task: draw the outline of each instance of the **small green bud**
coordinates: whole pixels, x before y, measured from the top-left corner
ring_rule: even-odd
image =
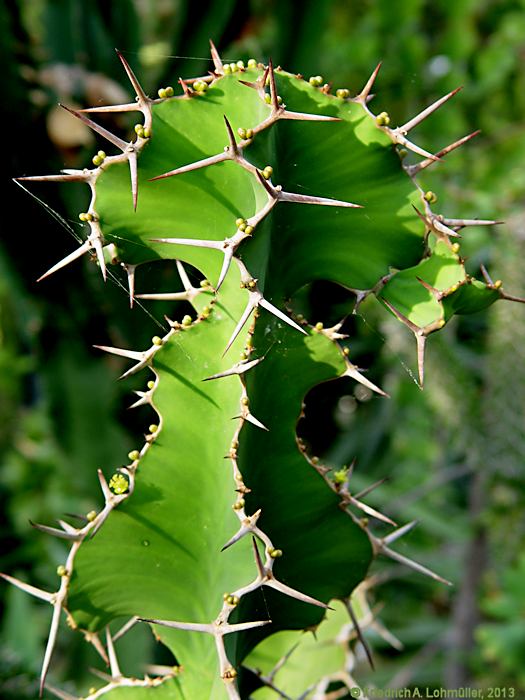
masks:
[[[134,129],[135,133],[140,134],[143,130],[143,125],[141,124],[136,124],[134,127]]]
[[[236,131],[238,131],[238,135],[239,135],[241,139],[246,139],[246,129],[242,128],[240,128]]]
[[[446,321],[443,319],[441,319],[438,324],[439,328],[441,328],[445,326]]]
[[[343,353],[346,357],[347,356],[350,354],[350,349],[348,347],[344,347],[343,349]]]
[[[236,226],[238,227],[243,224],[246,224],[246,219],[240,217],[236,219]]]
[[[242,405],[247,406],[249,403],[249,399],[247,397],[243,397],[241,400]]]
[[[435,203],[438,199],[436,194],[432,191],[428,191],[424,193],[424,198],[427,202],[431,203]]]
[[[149,139],[151,136],[151,130],[147,128],[144,128],[142,133],[142,137],[146,139]]]
[[[316,76],[311,76],[308,81],[312,86],[317,87],[321,86],[323,82],[323,80],[322,76],[318,75]]]
[[[408,151],[406,149],[402,148],[398,150],[398,153],[399,157],[403,159],[404,158],[408,155]]]
[[[187,315],[185,315],[182,320],[182,325],[186,327],[190,326],[192,324],[192,320],[191,316]]]
[[[349,97],[350,93],[348,89],[344,88],[341,88],[336,90],[336,96],[341,99],[345,99]]]
[[[244,231],[247,235],[251,235],[253,233],[254,227],[250,225],[247,225],[244,230]]]
[[[150,391],[151,390],[155,387],[155,382],[152,380],[151,380],[147,382],[147,387]]]
[[[347,478],[348,472],[349,471],[345,468],[344,468],[333,473],[333,480],[336,485],[340,485],[344,484]]]
[[[106,154],[103,150],[99,150],[97,153],[97,154],[100,158],[104,159],[106,158]]]
[[[246,230],[247,226],[246,222],[244,222],[237,226],[239,230],[244,232]]]
[[[317,322],[315,325],[315,330],[319,331],[323,330],[324,326],[322,322]]]
[[[250,58],[247,63],[248,68],[253,69],[257,68],[257,63],[256,59],[252,58]]]
[[[200,281],[200,287],[203,288],[209,287],[211,286],[209,280],[205,279],[204,279]]]
[[[460,249],[460,245],[457,243],[453,243],[451,247],[452,252],[457,254],[458,253]]]
[[[164,99],[167,97],[166,90],[165,88],[162,88],[158,89],[158,94],[159,98]]]
[[[272,103],[271,102],[271,95],[267,93],[266,92],[264,99],[264,101],[268,104]]]
[[[163,342],[162,338],[158,336],[154,336],[151,340],[153,345],[158,346],[160,346],[164,343]]]
[[[248,281],[246,286],[250,289],[252,289],[252,290],[256,288],[256,283],[254,279]]]
[[[273,174],[273,170],[272,166],[268,166],[270,165],[266,166],[262,172],[263,177],[268,180],[269,179],[271,178]]]
[[[97,512],[93,510],[89,512],[88,512],[86,516],[88,522],[93,522],[97,516]]]
[[[496,289],[498,289],[502,287],[502,280],[499,279],[494,282],[493,287]]]
[[[98,155],[95,155],[92,159],[92,163],[96,166],[100,166],[103,162],[105,160]]]
[[[230,64],[224,64],[223,68],[224,74],[230,74],[231,72],[231,68]]]
[[[57,568],[57,575],[61,577],[66,576],[67,574],[67,570],[65,566],[63,565],[59,565]]]
[[[315,456],[311,457],[311,463],[315,465],[316,465],[320,462],[319,457]]]
[[[157,424],[150,424],[148,429],[150,433],[154,434],[155,433],[158,431],[159,427]]]
[[[245,505],[245,500],[242,498],[241,498],[232,505],[232,508],[235,510],[241,510]]]
[[[278,104],[282,104],[283,101],[281,95],[280,97],[278,94],[277,99]]]
[[[247,129],[246,132],[246,138],[248,139],[252,139],[254,134],[253,131],[253,129]]]
[[[167,86],[165,89],[166,97],[172,97],[174,94],[174,90],[172,86]]]
[[[240,60],[238,62],[237,60],[236,66],[241,70],[245,68],[245,66],[244,61]]]
[[[87,213],[81,212],[78,216],[80,220],[84,222],[88,220],[87,217]]]
[[[207,91],[208,88],[208,84],[204,81],[200,80],[193,82],[193,87],[195,91],[199,93],[203,93]]]
[[[117,473],[112,476],[109,482],[109,488],[117,495],[121,495],[125,493],[129,490],[129,483],[127,478],[123,474]]]
[[[135,461],[139,459],[140,457],[140,452],[137,450],[133,450],[128,453],[128,457],[131,461]]]
[[[281,557],[283,554],[282,550],[274,548],[272,548],[268,550],[268,552],[269,556],[273,559]]]
[[[388,113],[386,112],[381,112],[380,114],[376,116],[376,124],[379,126],[388,126],[390,123],[390,118]]]
[[[246,360],[248,356],[246,352],[244,351],[243,350],[240,354],[240,359],[242,360]]]

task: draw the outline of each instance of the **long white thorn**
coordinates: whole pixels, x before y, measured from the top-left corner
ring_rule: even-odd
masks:
[[[30,176],[13,178],[17,181],[53,182],[87,182],[90,177],[90,172],[77,171],[78,173],[59,174],[43,176]]]
[[[213,634],[214,629],[212,624],[191,623],[156,619],[138,617],[139,621],[163,626],[175,629],[204,633]]]
[[[391,525],[396,526],[396,522],[384,515],[375,509],[361,502],[354,497],[350,496],[350,503],[364,512],[368,515]]]
[[[215,289],[216,293],[220,288],[225,279],[231,264],[232,258],[233,260],[234,250],[231,246],[223,249],[224,255],[223,263],[220,272],[218,281],[216,285]]]
[[[382,553],[392,559],[422,574],[447,585],[452,586],[452,582],[445,579],[426,567],[392,550],[388,547],[383,547],[381,550]]]
[[[42,590],[4,573],[0,573],[0,577],[16,587],[32,596],[49,603],[53,603],[55,595]]]
[[[110,489],[106,479],[101,469],[97,469],[97,474],[103,495],[107,504],[112,499],[113,495],[112,491]]]
[[[298,591],[286,585],[272,577],[265,581],[263,581],[263,585],[270,587],[288,596],[305,603],[311,604],[324,609],[331,609],[328,605],[312,597]]]
[[[395,130],[405,134],[420,123],[460,91],[463,88],[460,86],[437,100],[417,115]]]
[[[427,158],[419,163],[406,168],[409,175],[414,176],[427,167],[462,145],[480,133],[480,130],[476,130],[438,151],[433,158]]]
[[[106,642],[107,650],[109,661],[111,674],[114,679],[122,677],[122,673],[120,669],[114,645],[114,641],[111,635],[109,624],[106,628]]]
[[[222,356],[224,356],[234,342],[241,331],[243,327],[254,310],[257,306],[257,300],[252,297],[252,294],[250,294],[250,298],[246,307],[233,332],[227,344]]]
[[[127,277],[129,294],[130,308],[133,308],[135,295],[135,277],[136,265],[122,263],[122,267],[123,267],[126,273]]]
[[[362,374],[358,370],[356,366],[349,362],[347,362],[347,368],[342,376],[347,376],[362,384],[362,385],[384,397],[389,397],[389,395],[369,380]]]
[[[409,140],[401,133],[396,130],[388,129],[388,127],[384,127],[391,137],[394,142],[417,154],[434,162],[442,159],[418,146]]]
[[[45,685],[46,690],[47,690],[60,700],[81,700],[76,696],[74,696],[62,690],[48,684]]]
[[[219,373],[210,376],[203,379],[203,381],[209,381],[229,376],[237,375],[241,375],[248,371],[263,361],[264,357],[261,357],[256,359],[248,361],[242,361],[237,363],[229,369]]]
[[[136,102],[127,104],[111,105],[107,105],[96,107],[84,108],[77,111],[84,113],[118,113],[133,112],[142,111],[140,105]]]
[[[210,38],[209,42],[210,44],[210,49],[211,57],[213,61],[215,73],[216,72],[220,74],[224,73],[223,69],[224,67],[221,58],[214,43]]]
[[[108,280],[107,279],[107,272],[106,265],[103,248],[101,236],[99,235],[93,235],[87,240],[91,242],[92,247],[95,251],[99,265],[104,281]]]
[[[335,206],[349,208],[364,208],[360,205],[341,200],[337,200],[328,198],[290,193],[281,191],[278,195],[278,200],[283,201],[326,206]]]
[[[140,106],[143,107],[149,104],[149,100],[147,96],[141,86],[135,74],[131,68],[128,62],[121,52],[117,48],[115,50],[123,66],[136,94],[137,100]]]
[[[72,109],[60,103],[61,107],[80,120],[93,130],[118,148],[124,153],[129,146],[129,144],[93,121],[80,112]]]
[[[223,241],[208,240],[179,238],[154,238],[149,240],[153,242],[170,244],[185,245],[196,247],[201,247],[222,250],[223,248]]]
[[[266,310],[293,328],[305,335],[309,335],[303,328],[263,297],[259,299],[258,305]]]
[[[270,430],[260,421],[256,418],[249,412],[247,412],[242,416],[245,420],[249,422],[255,426],[262,429],[266,431]]]
[[[113,636],[113,642],[115,642],[127,633],[140,619],[136,616],[132,616]]]
[[[379,62],[365,85],[361,91],[356,97],[355,99],[360,101],[366,103],[375,81],[382,64],[382,62]]]
[[[59,529],[35,523],[30,520],[30,523],[32,527],[41,532],[51,535],[60,539],[63,539],[71,541],[77,541],[83,537],[76,531],[72,533]]]
[[[388,534],[388,535],[383,538],[383,542],[387,545],[389,545],[409,532],[418,524],[418,520],[414,520]]]
[[[38,278],[37,283],[44,279],[53,274],[59,270],[65,267],[82,256],[86,253],[91,250],[92,246],[90,241],[86,240],[81,246],[54,265]]]
[[[142,352],[124,349],[107,346],[94,345],[93,347],[110,354],[112,354],[136,361],[140,361],[144,359],[146,353]]]
[[[40,676],[40,683],[39,687],[40,691],[40,697],[42,696],[45,684],[45,683],[57,637],[61,611],[62,610],[60,602],[58,601],[53,604],[53,612],[50,629]]]
[[[151,178],[150,181],[156,181],[206,167],[231,159],[230,151],[224,151],[220,153],[180,167]]]
[[[138,183],[137,160],[137,154],[135,150],[128,150],[127,155],[130,172],[131,190],[132,192],[133,206],[135,212],[137,208],[138,196]]]

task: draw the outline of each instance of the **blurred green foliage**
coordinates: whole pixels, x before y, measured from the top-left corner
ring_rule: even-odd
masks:
[[[50,523],[65,512],[87,513],[97,499],[96,466],[117,464],[146,419],[126,412],[131,386],[114,383],[119,364],[91,354],[92,343],[140,347],[163,320],[159,309],[129,312],[119,273],[102,290],[95,267],[79,265],[37,286],[34,280],[70,246],[86,196],[82,190],[45,186],[31,190],[66,217],[67,230],[8,179],[16,175],[51,172],[85,164],[95,145],[85,133],[69,134],[58,117],[57,101],[82,105],[126,99],[130,91],[112,48],[118,46],[141,76],[147,92],[210,69],[207,42],[211,36],[226,59],[268,58],[306,76],[321,74],[335,86],[357,91],[379,60],[383,61],[375,100],[399,124],[459,84],[465,89],[417,129],[418,143],[433,152],[477,128],[483,132],[467,146],[425,171],[424,184],[439,194],[443,214],[507,220],[498,230],[467,229],[461,246],[473,271],[482,263],[514,293],[523,295],[525,156],[525,71],[525,0],[353,0],[244,0],[114,0],[8,0],[0,5],[3,125],[8,131],[0,167],[8,199],[0,255],[0,480],[2,568],[45,588],[53,586],[61,546],[30,530],[28,519]],[[525,692],[523,620],[524,559],[518,557],[524,541],[525,381],[525,324],[521,307],[499,304],[488,312],[451,325],[438,340],[430,339],[426,390],[422,394],[413,381],[414,349],[409,338],[393,324],[365,324],[358,314],[344,321],[353,353],[364,367],[374,364],[369,376],[392,394],[389,401],[372,398],[359,386],[351,393],[344,381],[319,387],[311,393],[299,431],[317,453],[337,467],[357,457],[355,490],[386,476],[390,480],[370,496],[371,502],[402,522],[417,518],[421,523],[401,549],[455,582],[451,592],[386,564],[377,565],[382,620],[406,647],[395,652],[379,637],[369,639],[376,650],[377,672],[360,663],[355,675],[379,687],[481,685],[511,685]],[[3,646],[0,658],[0,688],[5,698],[33,698],[49,613],[41,605],[3,586]],[[93,651],[71,634],[62,638],[53,674],[89,686],[88,668],[97,664]],[[351,312],[353,298],[341,289],[338,304],[327,306],[321,283],[300,295],[306,311],[327,324]],[[149,638],[136,637],[123,658],[131,665],[148,655]],[[123,120],[111,125],[125,133],[130,124]],[[172,272],[166,269],[158,277],[169,285]]]

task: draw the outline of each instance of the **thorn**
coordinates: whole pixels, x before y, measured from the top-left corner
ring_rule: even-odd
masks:
[[[110,630],[109,625],[106,625],[106,643],[111,675],[113,679],[121,678],[122,674],[118,662],[113,641]]]
[[[465,136],[437,152],[433,158],[427,158],[416,165],[408,166],[407,171],[410,176],[415,176],[422,170],[426,168],[433,163],[436,162],[436,159],[440,159],[444,156],[451,152],[479,134],[481,130],[477,130]]]
[[[375,509],[359,501],[354,497],[348,494],[349,501],[350,503],[364,512],[368,515],[388,524],[395,526],[398,524],[387,516],[384,515]]]
[[[134,149],[127,152],[127,156],[130,172],[131,190],[132,192],[133,206],[135,212],[137,208],[138,196],[138,185],[137,162],[137,154]]]
[[[112,354],[136,361],[140,361],[144,359],[145,353],[136,351],[129,350],[107,346],[94,345],[93,347],[110,354]]]
[[[525,298],[523,298],[516,296],[508,294],[502,291],[500,291],[500,297],[503,299],[519,303],[521,303],[525,304]]]
[[[270,91],[272,107],[272,112],[277,113],[281,109],[279,104],[275,81],[275,76],[274,72],[272,59],[270,57],[268,65],[268,73],[270,81]]]
[[[384,544],[389,545],[409,532],[418,524],[418,520],[414,520],[399,528],[389,534],[383,538],[382,537]]]
[[[389,395],[369,380],[362,374],[358,371],[357,367],[348,361],[347,362],[347,368],[342,376],[347,376],[362,384],[364,386],[377,393],[382,396],[389,398]]]
[[[383,62],[379,62],[364,87],[361,91],[356,97],[355,99],[366,103],[368,97],[373,86],[377,76]]]
[[[363,498],[374,490],[379,487],[387,481],[388,481],[388,477],[385,477],[375,482],[358,493],[354,495],[354,498],[359,499]]]
[[[97,472],[98,477],[102,492],[106,503],[112,500],[113,496],[112,492],[109,488],[107,481],[101,469],[98,469]]]
[[[237,533],[221,548],[221,552],[224,551],[238,541],[245,535],[253,529],[257,522],[261,514],[262,510],[258,509],[253,515],[247,517],[245,521],[243,521]]]
[[[115,105],[106,105],[97,107],[85,108],[78,110],[78,112],[83,113],[120,113],[142,111],[141,108],[137,102],[132,102],[134,103]]]
[[[398,144],[415,153],[432,161],[432,162],[441,161],[440,157],[432,154],[418,146],[409,140],[401,133],[396,130],[390,129],[388,127],[384,127],[385,131],[390,135],[394,143]]]
[[[95,251],[97,258],[102,274],[105,283],[107,279],[107,272],[106,265],[101,237],[99,236],[90,236],[89,241],[91,241],[92,246]]]
[[[79,119],[94,131],[109,141],[124,153],[129,146],[129,144],[113,134],[103,127],[97,124],[83,114],[60,103],[58,105]]]
[[[29,520],[30,525],[35,529],[46,534],[52,535],[58,538],[73,541],[77,541],[83,538],[76,531],[74,533],[66,532],[63,530],[39,524]]]
[[[229,340],[223,353],[222,354],[222,358],[226,354],[229,349],[236,339],[251,314],[257,306],[257,300],[253,298],[253,293],[251,293],[246,307],[241,317],[236,325],[234,330]]]
[[[223,241],[208,240],[179,238],[154,238],[149,240],[153,242],[171,244],[187,245],[189,246],[209,248],[221,250],[223,249]]]
[[[240,154],[234,134],[231,125],[229,121],[225,115],[223,116],[225,123],[229,141],[229,146],[231,153],[235,155],[235,156],[239,156]]]
[[[437,289],[418,276],[416,276],[417,281],[438,300],[441,298],[441,294],[440,290]]]
[[[121,263],[126,272],[128,284],[130,305],[130,308],[133,308],[135,295],[135,271],[137,266]]]
[[[363,206],[345,201],[328,198],[313,196],[303,195],[285,192],[279,192],[278,197],[279,201],[284,201],[308,204],[331,206],[336,206],[350,208],[363,208]]]
[[[127,60],[117,48],[115,50],[121,62],[132,85],[138,100],[139,105],[143,107],[149,104],[149,99],[143,90],[135,74],[131,68]]]
[[[462,85],[437,100],[413,118],[401,126],[396,128],[394,131],[398,131],[404,134],[408,133],[409,131],[420,123],[426,118],[459,92],[462,88]]]
[[[438,235],[438,237],[448,236],[451,237],[461,237],[458,233],[454,231],[441,222],[439,220],[436,216],[428,217],[417,209],[414,205],[411,205],[420,219],[424,222],[428,229],[432,231]]]
[[[149,181],[154,181],[189,172],[231,159],[229,151],[224,151],[218,154],[180,167],[149,179]]]
[[[72,262],[79,258],[90,250],[92,246],[90,241],[86,240],[82,245],[53,266],[37,279],[37,283],[70,264]]]
[[[224,254],[224,258],[219,277],[217,284],[215,288],[215,292],[218,292],[223,282],[226,277],[228,271],[233,257],[234,251],[232,247],[228,247],[223,250]]]
[[[254,552],[255,561],[259,577],[263,579],[266,577],[267,573],[264,567],[259,551],[257,544],[256,538],[252,535],[252,545]]]
[[[425,355],[426,337],[421,331],[415,334],[417,349],[418,374],[419,378],[419,384],[421,389],[423,389],[424,381],[424,367]]]
[[[480,264],[480,269],[484,278],[485,281],[488,286],[493,287],[494,283],[489,274],[486,268],[483,264]]]
[[[246,361],[242,361],[237,363],[229,369],[219,373],[210,376],[203,379],[202,381],[208,381],[213,380],[224,377],[235,375],[241,375],[248,371],[252,368],[260,363],[265,357],[261,357],[254,360]]]
[[[123,636],[140,620],[137,616],[133,616],[119,629],[113,637],[113,642],[115,642]]]
[[[184,80],[180,77],[179,77],[178,81],[182,88],[185,96],[187,97],[191,97],[193,93],[193,92],[188,85],[185,80]]]
[[[130,410],[138,407],[144,405],[151,404],[151,398],[149,392],[135,391],[134,393],[138,395],[140,398],[128,407]]]
[[[385,297],[381,296],[380,299],[387,307],[396,317],[399,321],[408,327],[413,333],[417,334],[421,329],[413,323],[404,315],[393,306]]]
[[[215,72],[220,73],[218,74],[223,74],[223,70],[224,66],[214,43],[211,39],[209,40],[210,46],[210,50]]]
[[[367,659],[372,670],[375,670],[375,666],[371,650],[363,634],[355,614],[352,607],[351,600],[349,599],[346,604],[347,609],[353,625],[355,631],[358,639],[362,646],[365,652]]]
[[[488,226],[504,224],[504,221],[493,220],[473,219],[459,219],[443,218],[443,223],[448,226],[460,228],[470,226]]]
[[[305,603],[308,603],[324,609],[333,609],[326,604],[312,597],[298,591],[286,585],[272,577],[262,583],[263,584],[293,598]]]
[[[251,413],[247,412],[246,414],[242,416],[245,420],[249,422],[255,426],[269,432],[269,430],[264,424],[254,417]]]
[[[452,586],[452,582],[445,579],[424,566],[386,547],[382,547],[381,552],[390,558],[422,574],[447,585]]]
[[[265,299],[262,296],[257,304],[275,316],[303,334],[308,336],[308,334],[303,328],[290,318]]]
[[[277,115],[279,119],[289,120],[306,121],[316,121],[337,122],[341,121],[341,118],[322,115],[305,113],[288,111],[284,109],[281,109],[280,113]]]
[[[80,699],[62,690],[48,684],[46,683],[45,688],[60,700],[80,700]]]
[[[54,597],[55,594],[52,594],[42,590],[4,573],[0,573],[0,577],[16,587],[32,596],[49,603],[53,603]]]
[[[57,637],[59,622],[60,622],[61,606],[60,602],[58,600],[53,606],[53,612],[49,634],[40,675],[39,696],[42,697],[46,679],[50,664]]]
[[[88,182],[90,178],[90,171],[85,172],[79,171],[78,173],[60,174],[41,176],[31,176],[12,178],[16,181],[54,182]]]

